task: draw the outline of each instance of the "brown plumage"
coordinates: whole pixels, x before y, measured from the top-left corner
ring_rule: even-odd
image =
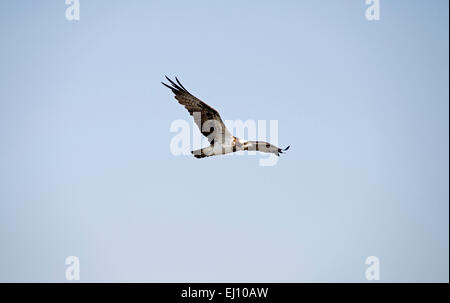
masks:
[[[217,111],[213,108],[194,96],[188,91],[184,87],[176,77],[175,78],[177,83],[174,82],[166,76],[166,78],[172,85],[171,87],[163,82],[161,83],[173,91],[176,100],[188,110],[189,114],[194,117],[194,121],[203,135],[208,138],[208,141],[212,144],[217,141],[217,134],[213,134],[215,129],[221,129],[222,137],[222,143],[226,142],[226,140],[233,137],[226,127]],[[194,113],[199,113],[199,116],[194,116]],[[205,124],[206,121],[210,121],[211,123]]]

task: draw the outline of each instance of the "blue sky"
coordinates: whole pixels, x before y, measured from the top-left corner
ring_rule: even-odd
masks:
[[[65,282],[66,256],[79,256],[82,281],[198,282],[365,282],[366,257],[379,257],[382,282],[448,282],[449,254],[449,80],[448,1],[381,1],[381,21],[366,21],[364,0],[340,1],[234,1],[81,1],[80,22],[66,21],[64,1],[26,1],[1,1],[0,6],[0,82],[0,138],[2,145],[0,161],[0,282]],[[178,76],[188,90],[221,112],[222,119],[278,120],[280,146],[292,146],[274,167],[259,167],[257,157],[214,157],[200,160],[187,156],[173,157],[169,148],[174,134],[168,131],[173,120],[185,119],[191,123],[189,116],[160,82],[164,75]]]

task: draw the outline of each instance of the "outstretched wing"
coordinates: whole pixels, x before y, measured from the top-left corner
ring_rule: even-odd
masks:
[[[163,82],[161,83],[173,91],[175,95],[175,99],[187,109],[190,115],[194,117],[194,121],[203,135],[207,137],[210,144],[227,142],[233,138],[231,134],[227,129],[218,112],[213,108],[200,100],[187,91],[177,78],[175,77],[177,83],[174,82],[166,76],[166,79],[171,83],[171,87]],[[220,134],[220,141],[218,135]]]

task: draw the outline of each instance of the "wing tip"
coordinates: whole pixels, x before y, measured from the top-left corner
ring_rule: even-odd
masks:
[[[170,88],[174,91],[174,93],[178,94],[182,93],[186,93],[191,95],[191,93],[184,87],[176,76],[175,77],[176,83],[172,80],[166,75],[165,74],[165,78],[170,82],[171,86],[169,86],[163,83],[164,85],[169,87]]]
[[[290,148],[290,145],[288,146],[284,149],[279,148],[278,151],[277,156],[279,156],[279,154],[282,154]]]

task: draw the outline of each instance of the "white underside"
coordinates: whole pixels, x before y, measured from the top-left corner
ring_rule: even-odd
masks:
[[[233,152],[233,144],[216,144],[213,146],[208,146],[204,148],[193,151],[194,155],[199,154],[197,155],[203,154],[207,156],[211,156],[227,154]],[[256,151],[268,153],[273,153],[278,155],[278,147],[271,145],[270,147],[266,147],[265,144],[261,144],[257,147],[256,145],[246,141],[240,141],[238,146],[235,147],[235,151],[243,151],[244,147],[243,143],[245,143],[245,148],[250,152],[256,152]]]

